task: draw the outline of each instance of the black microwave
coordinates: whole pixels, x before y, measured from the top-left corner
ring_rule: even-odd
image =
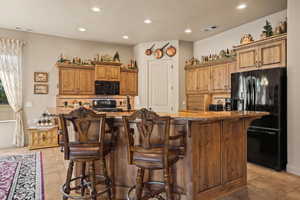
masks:
[[[95,81],[95,94],[98,95],[119,95],[120,93],[120,82],[118,81]]]

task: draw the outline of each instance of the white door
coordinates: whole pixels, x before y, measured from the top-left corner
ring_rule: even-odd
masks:
[[[173,104],[174,100],[172,98],[174,89],[172,85],[173,85],[173,80],[172,76],[173,68],[172,61],[170,60],[153,60],[148,62],[148,108],[151,108],[153,111],[158,112],[173,112],[174,108]]]

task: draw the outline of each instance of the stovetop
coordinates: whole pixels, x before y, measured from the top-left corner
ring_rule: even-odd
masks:
[[[92,109],[98,112],[123,112],[123,109],[119,108],[95,108],[95,107]]]

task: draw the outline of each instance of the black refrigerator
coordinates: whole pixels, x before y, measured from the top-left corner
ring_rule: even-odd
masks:
[[[286,168],[287,160],[287,75],[286,68],[275,68],[273,69],[259,70],[237,73],[232,74],[231,79],[232,88],[231,91],[231,97],[233,102],[239,102],[239,109],[251,111],[266,111],[270,113],[269,115],[253,121],[247,133],[247,137],[248,161],[280,171]]]

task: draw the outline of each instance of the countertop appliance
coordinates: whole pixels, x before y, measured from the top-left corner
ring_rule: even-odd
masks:
[[[120,93],[120,82],[118,81],[95,81],[95,94],[98,95],[119,95]]]
[[[232,86],[231,93],[233,99],[240,99],[245,110],[254,111],[266,111],[271,113],[269,115],[253,121],[247,133],[248,137],[248,141],[247,145],[248,151],[248,161],[268,167],[272,168],[279,171],[286,168],[287,160],[287,75],[286,68],[273,68],[275,69],[258,70],[231,74],[231,82]]]
[[[224,111],[224,107],[223,104],[210,104],[209,107],[209,111]]]
[[[92,105],[93,110],[100,112],[121,112],[124,110],[120,108],[117,108],[117,101],[114,99],[96,99],[98,100],[93,100]]]

